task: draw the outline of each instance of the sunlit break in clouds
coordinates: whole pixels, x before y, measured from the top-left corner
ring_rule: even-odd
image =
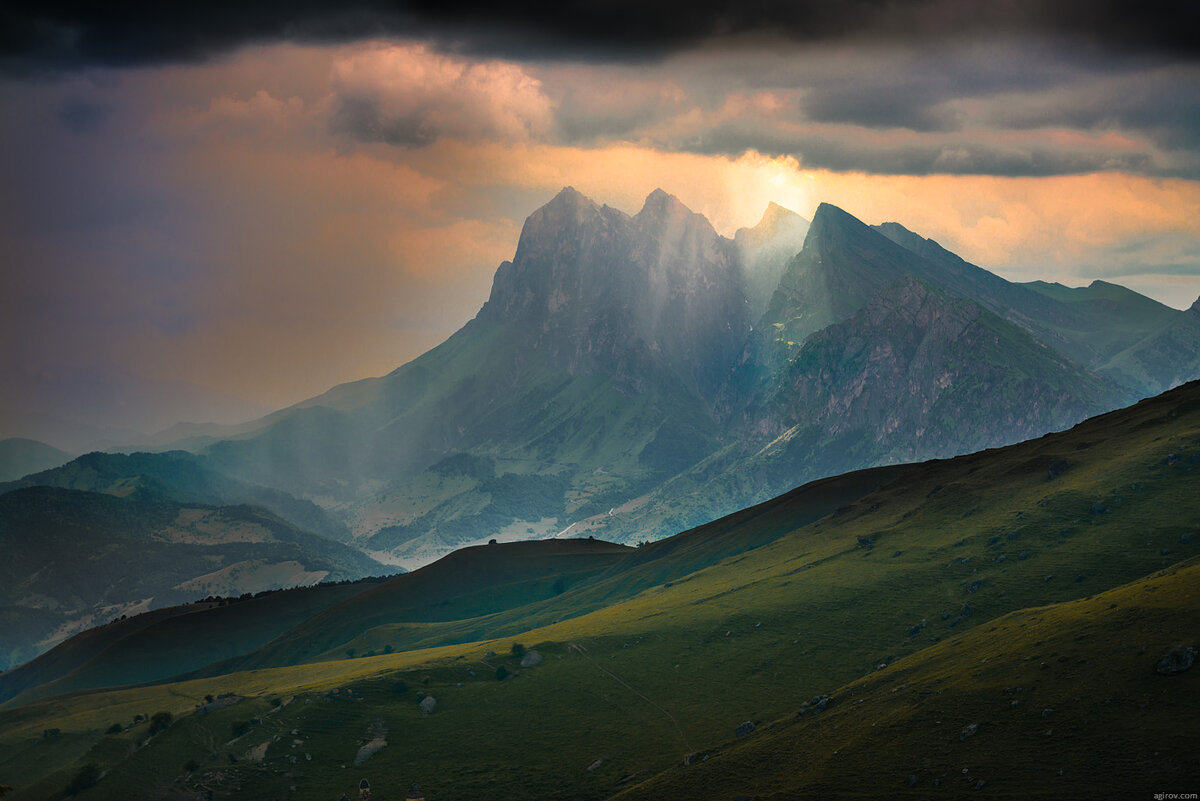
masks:
[[[1115,281],[1180,309],[1200,296],[1200,70],[1182,21],[1127,17],[1114,5],[1017,3],[976,12],[957,2],[929,2],[882,9],[860,4],[753,4],[736,8],[615,5],[603,14],[451,3],[441,6],[352,3],[339,12],[185,5],[140,11],[141,18],[31,5],[4,12],[0,88],[5,388],[0,399],[10,421],[57,415],[95,428],[153,430],[183,419],[241,420],[314,395],[337,383],[385,373],[434,346],[472,317],[486,298],[496,265],[512,256],[524,218],[566,185],[630,213],[661,186],[729,235],[757,221],[771,200],[808,217],[824,200],[870,223],[895,221],[1012,280]],[[136,401],[112,389],[138,386]]]

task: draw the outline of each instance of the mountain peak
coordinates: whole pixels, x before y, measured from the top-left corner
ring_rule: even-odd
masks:
[[[567,186],[562,189],[546,204],[541,208],[546,209],[554,208],[575,209],[594,207],[597,205],[590,199],[571,186]]]
[[[1200,297],[1198,297],[1196,301],[1191,305],[1188,311],[1192,313],[1200,314]]]
[[[688,208],[676,197],[659,188],[648,195],[641,210],[636,217],[642,218],[647,216],[659,219],[664,219],[668,217],[681,217],[695,213]]]
[[[772,201],[767,206],[760,220],[752,230],[770,235],[789,227],[794,227],[807,223],[802,216]]]
[[[842,209],[827,202],[821,202],[813,216],[812,227],[817,228],[819,224],[823,227],[833,225],[840,227],[850,226],[855,227],[865,227],[865,223]]]
[[[829,203],[822,202],[816,209],[805,240],[805,249],[812,247],[826,247],[838,242],[847,242],[860,239],[870,242],[874,237],[885,238],[860,220],[842,209]]]

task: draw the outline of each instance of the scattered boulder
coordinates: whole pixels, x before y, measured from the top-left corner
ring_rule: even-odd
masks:
[[[735,737],[740,738],[746,736],[754,731],[756,727],[755,723],[752,721],[745,721],[737,726],[734,731]]]
[[[1018,558],[1019,560],[1023,561],[1029,558],[1031,554],[1029,551],[1023,551],[1019,553]]]
[[[972,723],[963,729],[960,735],[960,740],[964,740],[967,738],[976,734],[978,730],[978,724]]]
[[[382,736],[377,736],[359,749],[354,760],[355,765],[361,765],[377,752],[388,745],[386,739]]]
[[[965,591],[969,594],[973,594],[983,587],[983,580],[974,580],[965,585]]]
[[[1068,469],[1069,463],[1065,460],[1059,459],[1050,463],[1047,469],[1047,482],[1056,478]]]
[[[1103,514],[1108,511],[1104,504],[1100,502],[1096,502],[1092,504],[1090,511],[1092,515],[1099,515]]]
[[[520,663],[521,667],[532,667],[539,664],[544,660],[541,654],[535,651],[530,650],[525,653]]]
[[[603,759],[596,759],[585,769],[589,772],[592,772],[601,766],[603,762]]]
[[[797,717],[802,716],[809,712],[816,714],[824,711],[832,700],[830,696],[824,695],[814,696],[810,701],[803,703],[797,712]]]
[[[437,702],[435,698],[431,695],[427,695],[420,701],[419,706],[421,710],[424,714],[431,714],[436,706]]]
[[[857,539],[858,546],[868,550],[873,549],[874,543],[874,538],[863,536],[858,536]]]
[[[1162,675],[1177,675],[1191,668],[1195,662],[1196,649],[1189,645],[1181,645],[1174,648],[1156,664],[1156,672]]]
[[[698,762],[702,759],[701,755],[698,753],[689,753],[683,757],[683,762],[684,766],[689,766]]]

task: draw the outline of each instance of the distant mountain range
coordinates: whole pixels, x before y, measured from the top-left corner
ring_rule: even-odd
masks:
[[[959,454],[1040,435],[1200,376],[1200,306],[1181,312],[1104,281],[1077,290],[1046,283],[1015,284],[979,268],[893,222],[873,228],[828,203],[819,206],[811,223],[775,205],[757,226],[727,239],[670,195],[656,190],[632,217],[566,189],[527,219],[514,258],[498,268],[490,297],[476,317],[446,342],[386,376],[342,385],[304,403],[212,436],[195,430],[180,445],[196,452],[208,468],[254,485],[269,486],[339,511],[362,549],[414,567],[465,544],[585,532],[622,542],[656,539],[765,499],[810,479],[864,467]]]
[[[64,464],[73,458],[72,454],[36,440],[15,437],[0,440],[0,482],[13,481],[27,475],[49,469]]]

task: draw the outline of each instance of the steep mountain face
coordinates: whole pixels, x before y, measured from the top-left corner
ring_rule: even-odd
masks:
[[[774,206],[757,226],[726,240],[676,199],[657,190],[632,217],[566,189],[527,219],[514,258],[498,268],[490,297],[477,316],[446,342],[385,377],[347,384],[202,448],[204,464],[250,483],[273,486],[339,509],[361,548],[401,564],[416,566],[462,545],[585,532],[625,541],[659,538],[817,477],[872,465],[956,454],[1047,432],[1200,374],[1194,347],[1197,314],[1179,312],[1114,285],[1098,283],[1084,290],[1010,283],[892,222],[873,229],[838,208],[823,203],[810,223]]]
[[[740,268],[733,245],[717,234],[705,218],[686,209],[677,199],[659,190],[649,195],[642,210],[633,217],[593,203],[569,187],[530,217],[523,230],[515,259],[498,270],[490,297],[478,316],[479,321],[522,326],[528,331],[526,347],[547,352],[550,364],[572,374],[601,373],[615,377],[619,386],[641,393],[665,371],[704,399],[713,396],[751,325]]]
[[[210,506],[180,503],[159,498],[141,500],[57,487],[33,486],[0,495],[0,603],[0,666],[6,668],[33,656],[77,631],[118,617],[212,595],[224,596],[390,572],[353,548],[298,529],[262,509],[246,506]]]
[[[1100,367],[1099,372],[1111,376],[1116,380],[1139,387],[1152,386],[1173,387],[1200,375],[1200,297],[1184,314],[1174,316],[1161,329],[1111,357]]]
[[[768,206],[759,223],[752,228],[739,229],[734,235],[734,243],[740,252],[746,283],[745,289],[752,321],[761,318],[790,261],[802,249],[810,224],[801,216],[772,202]]]
[[[585,517],[639,494],[716,450],[730,404],[725,381],[752,328],[740,250],[705,220],[662,191],[653,193],[636,216],[601,207],[568,188],[527,220],[514,259],[498,269],[491,296],[476,318],[442,345],[387,376],[342,387],[266,420],[259,430],[211,444],[202,451],[206,463],[248,482],[265,483],[350,508],[349,521],[368,549],[422,562],[463,544],[557,534],[580,509]],[[778,238],[795,238],[795,226],[777,221],[752,237],[764,265]]]
[[[1106,409],[1116,389],[1071,363],[1017,327],[969,300],[950,297],[909,275],[879,293],[860,312],[809,337],[766,396],[767,413],[758,415],[760,431],[773,440],[767,453],[786,448],[797,463],[828,452],[827,468],[840,473],[848,465],[885,460],[901,461],[950,456],[1030,437],[1047,428],[1059,429]]]
[[[815,214],[802,249],[787,267],[765,313],[760,329],[774,328],[774,339],[796,348],[809,335],[839,321],[846,319],[861,308],[880,291],[910,272],[914,261],[912,253],[873,233],[865,224],[838,208],[822,203]]]

